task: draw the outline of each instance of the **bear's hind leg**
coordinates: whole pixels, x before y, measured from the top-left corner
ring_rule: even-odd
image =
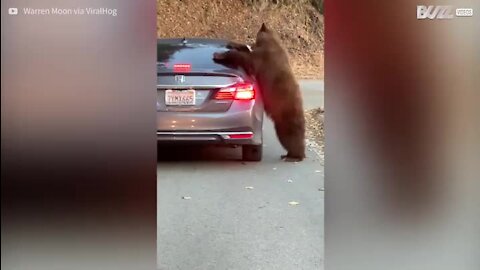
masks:
[[[296,122],[294,118],[293,121],[286,121],[285,119],[275,124],[276,133],[279,140],[283,147],[287,150],[287,154],[281,156],[281,159],[288,162],[302,161],[305,157],[304,125],[301,124],[304,122]]]

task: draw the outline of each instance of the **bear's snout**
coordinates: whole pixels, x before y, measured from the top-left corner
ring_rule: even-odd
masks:
[[[213,59],[216,60],[221,60],[225,58],[225,57],[224,53],[216,52],[213,54]]]

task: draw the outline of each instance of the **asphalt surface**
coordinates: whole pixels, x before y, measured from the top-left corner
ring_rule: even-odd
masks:
[[[324,168],[317,154],[309,148],[307,152],[307,159],[298,163],[289,163],[280,160],[280,155],[285,153],[277,139],[270,119],[264,122],[264,154],[262,162],[241,162],[241,148],[197,147],[175,147],[158,149],[157,181],[157,236],[158,268],[163,270],[218,269],[240,270],[269,269],[281,270],[286,269],[323,269],[324,241],[323,237],[324,225]],[[304,105],[306,109],[323,106],[323,81],[300,81],[304,99]],[[298,205],[290,205],[295,201]]]
[[[300,80],[299,83],[302,91],[304,104],[304,109],[310,109],[318,107],[324,107],[324,80]]]

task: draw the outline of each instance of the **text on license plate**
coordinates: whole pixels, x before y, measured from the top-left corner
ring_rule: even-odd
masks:
[[[191,89],[189,90],[166,90],[165,95],[165,104],[168,105],[195,105],[195,90]]]

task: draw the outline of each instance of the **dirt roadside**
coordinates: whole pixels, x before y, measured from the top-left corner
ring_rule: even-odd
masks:
[[[306,138],[316,143],[319,147],[321,152],[324,152],[325,133],[324,126],[324,111],[319,108],[314,109],[305,111],[306,127]]]

